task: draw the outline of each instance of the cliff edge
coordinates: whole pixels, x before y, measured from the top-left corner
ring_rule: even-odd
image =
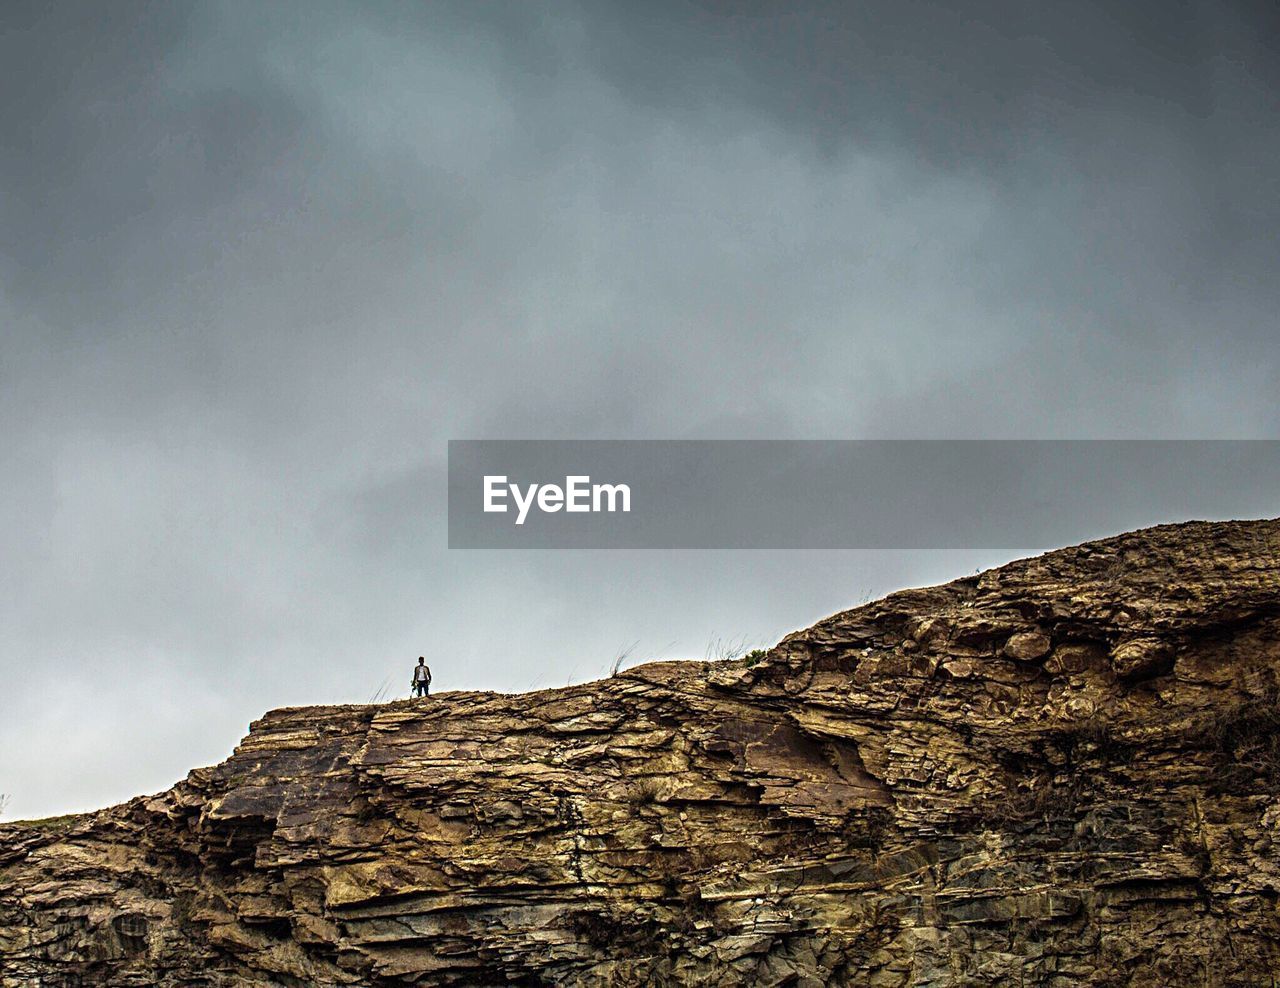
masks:
[[[1280,521],[1168,525],[1049,553],[934,588],[902,591],[786,637],[758,663],[651,663],[596,683],[520,695],[460,692],[382,705],[294,708],[267,713],[223,765],[197,770],[167,792],[81,817],[0,826],[0,985],[322,986],[451,985],[1272,985],[1280,950]]]

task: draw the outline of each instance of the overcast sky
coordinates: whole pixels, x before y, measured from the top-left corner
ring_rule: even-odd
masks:
[[[166,787],[194,766],[220,761],[261,712],[283,704],[366,701],[382,687],[404,694],[413,659],[427,653],[439,688],[525,689],[596,678],[634,641],[633,658],[706,655],[717,640],[766,644],[833,611],[908,584],[942,581],[1003,560],[992,553],[464,553],[445,550],[445,440],[459,438],[1275,437],[1280,279],[1277,12],[1269,3],[659,3],[65,3],[7,1],[0,12],[0,786],[11,818],[90,808]]]

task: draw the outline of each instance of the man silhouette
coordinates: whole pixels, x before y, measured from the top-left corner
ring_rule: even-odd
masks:
[[[419,657],[418,664],[414,669],[411,684],[414,697],[428,696],[432,677],[430,669],[425,663],[425,657]]]

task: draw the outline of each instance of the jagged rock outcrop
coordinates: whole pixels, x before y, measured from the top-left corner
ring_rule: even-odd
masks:
[[[267,714],[223,765],[196,771],[168,792],[79,818],[0,828],[0,985],[906,985],[1273,985],[1280,949],[1280,521],[1163,526],[1028,559],[940,587],[900,592],[787,637],[759,663],[654,663],[584,686],[519,695],[459,693],[382,705],[284,709]]]

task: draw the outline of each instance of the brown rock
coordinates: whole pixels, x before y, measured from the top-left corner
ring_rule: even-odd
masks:
[[[1007,640],[1002,651],[1005,655],[1018,661],[1032,661],[1045,655],[1051,650],[1051,640],[1043,634],[1034,632],[1017,632]]]
[[[645,665],[601,682],[522,696],[464,692],[374,706],[289,708],[266,714],[223,765],[194,771],[171,791],[85,816],[0,826],[0,985],[321,986],[464,985],[872,985],[885,986],[1267,984],[1280,965],[1280,865],[1272,851],[1280,840],[1280,522],[1168,525],[1022,561],[942,587],[903,591],[788,636],[753,667],[695,662]]]
[[[1112,651],[1110,657],[1112,666],[1119,676],[1133,678],[1150,674],[1171,663],[1173,659],[1173,649],[1170,643],[1157,638],[1139,638],[1121,643]]]

